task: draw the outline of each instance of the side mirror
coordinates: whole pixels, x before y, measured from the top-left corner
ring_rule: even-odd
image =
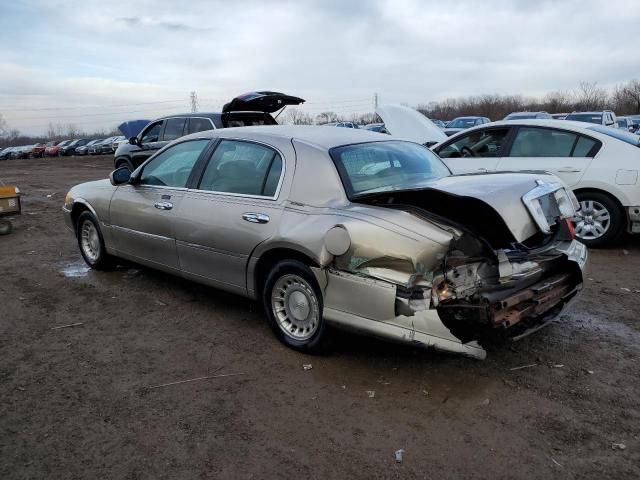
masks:
[[[123,166],[111,172],[109,176],[110,181],[112,185],[116,186],[125,184],[129,183],[131,176],[131,172],[127,166]]]
[[[137,137],[134,136],[134,137],[129,138],[129,143],[132,145],[139,145],[139,141]]]

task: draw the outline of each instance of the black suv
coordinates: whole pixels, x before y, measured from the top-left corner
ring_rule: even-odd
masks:
[[[221,113],[190,113],[170,115],[150,122],[138,135],[129,139],[129,143],[123,143],[116,149],[114,163],[116,168],[126,166],[132,171],[160,149],[172,141],[185,135],[207,130],[222,128],[262,125],[273,125],[278,124],[271,114],[289,105],[297,105],[304,103],[303,99],[276,92],[261,91],[248,93],[235,98],[229,103],[225,104]]]

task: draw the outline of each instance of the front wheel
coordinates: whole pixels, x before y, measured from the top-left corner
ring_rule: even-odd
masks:
[[[90,211],[84,211],[79,215],[76,225],[76,231],[79,248],[85,262],[92,268],[98,270],[107,270],[113,267],[115,263],[114,258],[107,254],[102,235],[96,218]]]
[[[625,231],[625,225],[623,212],[612,198],[605,194],[597,192],[581,192],[576,195],[581,207],[574,220],[575,224],[575,234],[579,241],[590,247],[601,247],[609,245],[618,240]]]
[[[276,264],[268,275],[263,292],[263,303],[270,326],[278,339],[290,348],[309,353],[317,353],[323,350],[327,327],[322,315],[323,307],[323,301],[319,286],[313,273],[307,265],[295,260],[285,260]]]

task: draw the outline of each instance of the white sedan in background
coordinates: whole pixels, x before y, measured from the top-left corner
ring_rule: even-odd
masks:
[[[582,207],[575,220],[576,236],[588,246],[597,247],[610,244],[618,239],[625,232],[640,233],[640,185],[638,175],[640,168],[640,137],[619,129],[581,122],[545,120],[524,120],[520,121],[496,122],[463,132],[437,145],[433,149],[455,174],[481,172],[534,170],[548,171],[558,176],[574,191]]]
[[[589,247],[599,247],[613,243],[625,232],[640,233],[640,137],[620,129],[582,122],[549,120],[515,120],[494,122],[471,128],[443,140],[437,136],[431,138],[427,129],[421,127],[412,108],[396,106],[384,106],[376,110],[387,126],[393,136],[407,136],[422,143],[439,141],[433,148],[454,174],[505,171],[548,171],[561,178],[575,193],[582,207],[575,219],[575,235]]]

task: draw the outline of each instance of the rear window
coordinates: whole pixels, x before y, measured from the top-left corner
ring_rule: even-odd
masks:
[[[621,129],[603,126],[592,126],[587,128],[603,134],[604,134],[622,141],[629,144],[636,146],[640,146],[640,137],[637,135]]]
[[[505,116],[505,120],[513,120],[517,119],[521,120],[526,119],[536,119],[538,115],[534,114],[511,114],[506,117]]]
[[[602,114],[570,114],[564,119],[568,120],[600,124],[602,123]]]
[[[430,181],[450,175],[449,170],[433,152],[424,146],[409,142],[395,141],[365,143],[334,148],[330,152],[342,180],[345,190],[350,197],[365,193],[416,188]]]

